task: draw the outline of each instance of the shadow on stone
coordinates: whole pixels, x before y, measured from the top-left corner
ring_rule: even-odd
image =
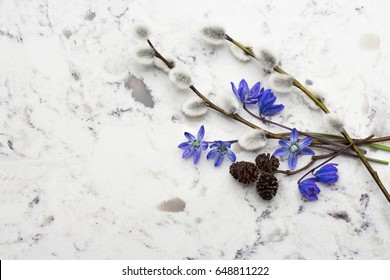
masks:
[[[130,90],[135,101],[142,103],[145,107],[153,108],[155,103],[149,90],[143,81],[139,79],[132,75],[130,75],[126,78],[125,83],[125,87]]]
[[[163,202],[159,204],[157,208],[162,211],[171,212],[179,212],[183,211],[185,207],[185,203],[182,199],[178,198],[174,198]]]

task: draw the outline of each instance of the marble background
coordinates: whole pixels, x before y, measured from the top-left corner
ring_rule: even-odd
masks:
[[[390,206],[359,160],[338,157],[340,180],[329,188],[323,187],[317,202],[306,202],[299,193],[296,182],[300,176],[285,177],[278,174],[280,185],[277,196],[269,203],[258,197],[255,188],[240,186],[228,173],[229,163],[225,162],[217,168],[203,157],[197,166],[182,158],[177,145],[184,140],[183,131],[196,132],[201,124],[205,125],[207,140],[233,139],[248,131],[246,127],[211,111],[201,119],[187,119],[181,111],[181,106],[193,94],[188,90],[178,90],[163,71],[137,64],[132,57],[133,49],[144,44],[134,38],[132,31],[135,22],[142,20],[153,30],[151,39],[159,50],[191,70],[195,86],[212,99],[222,93],[230,93],[230,81],[237,83],[244,77],[252,84],[260,80],[266,87],[268,77],[259,64],[253,61],[246,64],[236,60],[229,52],[229,46],[211,47],[199,38],[199,27],[208,22],[223,24],[229,35],[247,44],[271,46],[279,55],[284,69],[303,82],[323,90],[330,109],[344,117],[349,134],[360,138],[375,132],[377,136],[390,134],[389,88],[390,38],[386,26],[390,26],[388,1],[245,0],[241,1],[140,1],[111,0],[93,1],[67,0],[0,0],[0,259],[390,259]],[[303,103],[299,91],[277,95],[279,101],[286,105],[284,111],[273,119],[303,130],[327,131],[323,125],[321,112],[311,110]],[[390,186],[390,166],[374,165],[386,186]],[[257,154],[234,147],[238,160],[253,160]],[[390,160],[390,154],[369,150],[371,156]],[[273,152],[278,144],[270,140],[263,152]],[[309,158],[302,157],[299,164],[304,164]],[[271,126],[266,128],[276,132],[281,130]],[[280,166],[286,168],[285,160]]]

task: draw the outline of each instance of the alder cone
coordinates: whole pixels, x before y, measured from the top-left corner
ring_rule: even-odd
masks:
[[[230,173],[233,177],[233,178],[242,183],[247,184],[253,183],[256,182],[260,172],[256,165],[255,164],[250,162],[249,162],[242,161],[231,164],[230,169]]]
[[[270,200],[276,195],[278,188],[278,182],[277,178],[273,175],[268,173],[262,173],[259,177],[256,184],[256,189],[259,195],[265,200]]]
[[[268,173],[273,173],[278,169],[279,165],[279,161],[276,157],[272,155],[272,156],[268,153],[264,153],[258,155],[255,160],[256,164],[260,171],[262,171]]]

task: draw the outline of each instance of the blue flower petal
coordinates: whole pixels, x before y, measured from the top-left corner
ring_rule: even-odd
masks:
[[[305,148],[301,150],[300,153],[300,154],[305,155],[315,155],[315,152],[309,148]]]
[[[263,95],[263,96],[260,101],[261,101],[261,106],[264,108],[268,108],[266,107],[272,106],[272,104],[276,101],[276,97],[272,95],[265,97],[265,95]]]
[[[196,138],[191,134],[187,132],[184,132],[185,137],[189,140],[192,141],[196,141]]]
[[[338,165],[337,164],[331,163],[332,164],[327,164],[322,167],[317,171],[314,174],[317,180],[323,183],[327,184],[331,184],[337,181],[339,177],[337,173],[338,171],[336,167],[334,167]]]
[[[220,152],[216,149],[213,149],[209,151],[207,155],[207,159],[213,158]]]
[[[242,79],[239,84],[239,88],[245,89],[244,90],[244,91],[248,91],[249,90],[248,85],[245,79]]]
[[[258,101],[258,99],[249,99],[244,102],[247,104],[256,104]]]
[[[279,139],[279,145],[284,148],[289,149],[290,147],[290,141],[289,141],[285,139],[281,139],[280,141]]]
[[[200,143],[200,146],[201,150],[206,150],[208,147],[208,143],[203,141]]]
[[[262,112],[263,115],[267,115],[267,116],[276,114],[277,113],[284,109],[284,105],[280,104],[276,105],[273,105],[269,108],[265,109],[264,112]]]
[[[238,93],[238,97],[241,102],[245,102],[245,92],[244,88],[240,87],[239,86]]]
[[[211,149],[215,148],[219,148],[221,145],[220,141],[217,141],[213,142],[210,146]]]
[[[205,131],[204,126],[202,125],[199,130],[197,135],[197,139],[199,142],[202,141],[203,137],[204,137]]]
[[[315,178],[309,178],[305,180],[304,180],[299,183],[299,190],[301,193],[303,195],[309,200],[311,201],[318,200],[317,194],[321,193],[320,192],[320,190],[318,187],[315,182]]]
[[[218,155],[215,160],[214,165],[214,166],[218,166],[221,165],[224,157],[222,154],[218,154]]]
[[[294,170],[295,169],[297,164],[298,156],[299,155],[295,154],[290,153],[288,157],[288,165],[290,169],[290,170]]]
[[[192,156],[194,154],[195,150],[193,149],[189,150],[185,150],[182,155],[182,158],[188,158]]]
[[[191,143],[190,145],[189,142],[184,142],[180,144],[179,143],[178,148],[183,149],[185,150],[193,148],[192,147]]]
[[[299,141],[300,142],[296,144],[298,145],[300,149],[303,149],[311,145],[313,141],[313,138],[309,137],[305,138]]]
[[[193,159],[193,163],[196,165],[198,162],[200,158],[201,152],[201,151],[202,150],[199,149],[195,150],[195,151]]]
[[[260,82],[256,82],[258,83],[253,84],[255,85],[249,90],[256,94],[259,94],[260,88],[260,84],[261,86]]]
[[[236,156],[231,150],[227,150],[227,153],[226,154],[230,161],[235,162],[236,160]]]
[[[298,140],[298,132],[294,127],[290,134],[290,140],[291,144],[296,143]]]
[[[284,156],[288,154],[288,149],[284,148],[280,148],[276,150],[273,154],[275,156]]]

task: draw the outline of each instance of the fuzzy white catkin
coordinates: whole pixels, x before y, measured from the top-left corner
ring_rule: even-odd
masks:
[[[239,60],[244,62],[248,62],[251,59],[249,55],[248,55],[241,49],[237,46],[233,44],[232,44],[230,48],[230,51],[233,55],[235,57]]]
[[[152,64],[154,60],[155,54],[154,50],[150,48],[141,47],[143,48],[139,48],[135,49],[134,53],[134,57],[138,63],[148,65]]]
[[[308,89],[317,99],[323,103],[325,102],[325,96],[324,92],[318,89],[312,88],[308,88]],[[302,96],[302,100],[306,103],[309,108],[313,110],[319,110],[320,108],[317,104],[306,95],[300,95]]]
[[[265,146],[267,142],[266,140],[266,136],[264,130],[260,129],[255,129],[244,134],[238,139],[238,143],[244,150],[251,151],[255,151]]]
[[[144,24],[139,23],[137,24],[136,24],[133,30],[135,37],[140,40],[145,40],[149,39],[150,33],[151,33],[149,27]]]
[[[189,117],[199,117],[204,115],[208,112],[208,108],[205,102],[200,98],[196,96],[194,97],[192,97],[185,102],[182,107],[182,110],[185,115]]]
[[[340,117],[340,116],[334,113],[329,113],[325,115],[324,115],[323,119],[324,123],[329,129],[339,131],[337,132],[341,132],[343,131],[345,126],[344,122]]]
[[[189,87],[192,83],[191,75],[189,71],[181,67],[175,67],[169,71],[169,77],[172,82],[176,84],[177,87],[181,89],[185,89]]]
[[[237,113],[237,112],[239,108],[239,103],[236,98],[236,97],[230,94],[222,94],[217,96],[217,100],[216,101],[220,108],[222,108],[222,110],[228,114],[232,114]]]
[[[225,31],[224,27],[217,25],[206,25],[208,26],[203,26],[201,29],[201,36],[203,40],[212,45],[219,45],[223,43],[225,38]]]
[[[270,75],[269,81],[269,85],[272,90],[276,92],[285,93],[287,93],[291,91],[293,87],[294,78],[286,74],[282,74],[275,72]]]
[[[257,48],[255,52],[255,55],[257,59],[261,62],[266,69],[271,70],[276,66],[277,66],[278,61],[277,57],[270,49],[266,48]]]
[[[167,73],[171,70],[170,69],[166,64],[166,63],[159,58],[157,57],[155,57],[154,60],[154,65],[158,68],[162,70]],[[164,58],[169,62],[175,64],[174,59],[173,57],[168,55],[164,55]]]

